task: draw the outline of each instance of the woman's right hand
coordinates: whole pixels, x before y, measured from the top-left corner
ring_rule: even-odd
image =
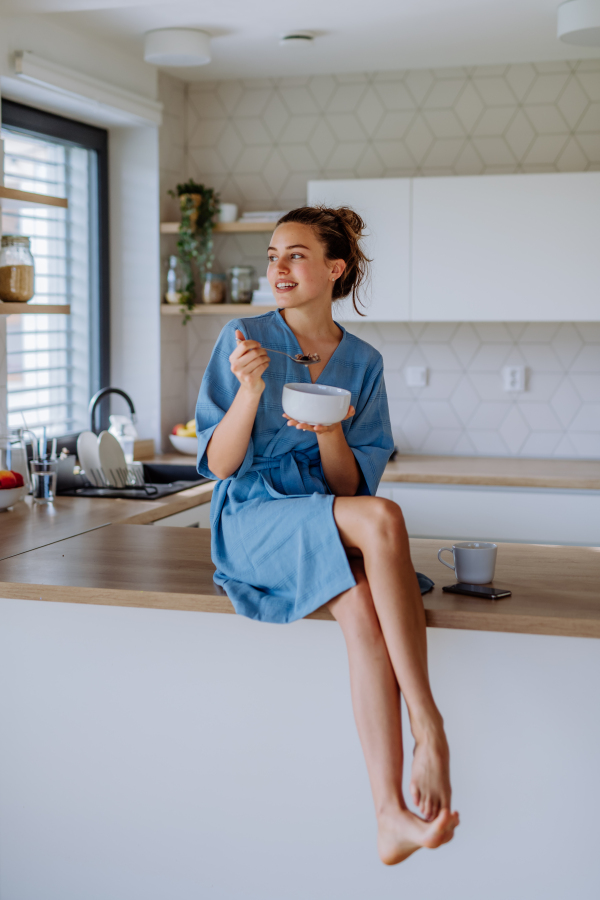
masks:
[[[262,376],[269,365],[270,359],[265,349],[263,349],[259,342],[252,340],[246,340],[242,332],[237,329],[235,333],[238,345],[229,358],[231,370],[242,386],[253,392],[262,392],[266,386]]]

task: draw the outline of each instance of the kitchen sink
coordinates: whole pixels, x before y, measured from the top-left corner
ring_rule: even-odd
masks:
[[[124,488],[110,487],[78,486],[71,480],[65,483],[62,489],[59,481],[57,493],[63,495],[72,496],[118,498],[152,500],[182,491],[210,481],[210,479],[200,476],[194,466],[162,463],[143,463],[145,486],[129,486]]]

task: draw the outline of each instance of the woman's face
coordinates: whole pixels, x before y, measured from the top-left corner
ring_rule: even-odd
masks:
[[[335,280],[340,276],[345,266],[344,260],[329,260],[325,257],[324,246],[318,239],[310,226],[297,223],[285,223],[275,228],[268,251],[268,263],[267,275],[275,297],[279,306],[293,308],[315,300],[321,300],[330,304],[332,291]]]

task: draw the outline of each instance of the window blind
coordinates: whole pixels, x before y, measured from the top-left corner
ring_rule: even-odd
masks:
[[[69,209],[26,205],[16,208],[14,202],[2,212],[2,233],[29,235],[35,266],[35,304],[71,304],[71,315],[11,315],[7,323],[8,426],[12,428],[25,425],[37,431],[45,425],[49,436],[82,430],[87,427],[87,406],[90,395],[90,360],[94,353],[90,345],[90,299],[94,289],[93,252],[94,230],[92,220],[95,190],[95,155],[92,151],[48,138],[30,136],[3,126],[5,186],[31,192],[68,198]]]

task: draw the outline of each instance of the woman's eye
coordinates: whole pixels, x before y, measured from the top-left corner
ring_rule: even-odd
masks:
[[[277,260],[277,257],[272,255],[268,256],[268,262],[273,262]]]
[[[293,259],[298,259],[302,258],[302,255],[300,254],[292,254],[291,257]]]

